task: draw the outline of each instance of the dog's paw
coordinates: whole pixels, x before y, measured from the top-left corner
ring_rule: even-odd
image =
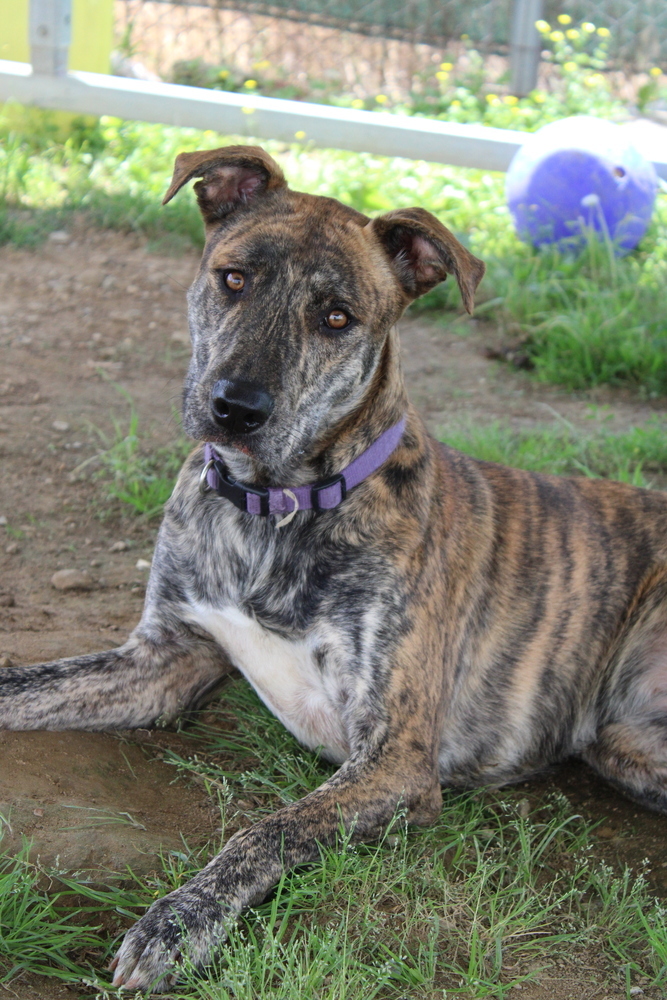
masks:
[[[213,898],[186,886],[156,901],[147,912],[127,933],[111,967],[114,972],[113,986],[150,992],[157,990],[162,991],[175,983],[185,962],[196,969],[203,966],[211,959],[216,948],[226,938],[225,917],[222,905]]]

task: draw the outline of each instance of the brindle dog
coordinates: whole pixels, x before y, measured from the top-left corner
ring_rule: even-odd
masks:
[[[405,416],[405,432],[391,456],[331,510],[301,510],[279,528],[276,517],[243,512],[216,492],[197,489],[205,459],[201,446],[187,460],[166,511],[154,558],[143,619],[127,643],[118,649],[31,667],[7,669],[1,673],[0,723],[8,728],[105,730],[165,723],[206,701],[232,666],[240,668],[268,705],[303,743],[342,765],[318,790],[237,834],[194,879],[156,902],[129,931],[114,962],[116,985],[145,989],[174,980],[184,951],[197,966],[206,963],[240,909],[262,899],[286,869],[318,857],[318,844],[332,844],[342,823],[359,838],[375,838],[402,802],[412,823],[437,820],[443,786],[501,785],[576,754],[629,796],[653,809],[667,811],[667,497],[611,482],[536,475],[477,461],[433,441],[407,399],[400,368],[396,322],[410,301],[454,273],[469,311],[484,268],[433,216],[418,208],[394,211],[373,220],[331,199],[291,192],[275,162],[258,147],[229,147],[179,155],[166,202],[193,177],[208,236],[200,270],[188,294],[193,353],[184,391],[184,427],[195,439],[214,444],[232,476],[243,483],[294,488],[334,476]]]

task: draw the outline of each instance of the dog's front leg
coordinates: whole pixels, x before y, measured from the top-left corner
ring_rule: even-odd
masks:
[[[0,729],[25,730],[62,730],[69,729],[102,730],[143,727],[171,722],[186,710],[195,708],[203,703],[231,668],[223,652],[212,640],[194,634],[185,627],[172,625],[168,628],[137,629],[128,642],[116,649],[31,666],[7,668],[0,673]]]
[[[285,870],[318,858],[318,844],[332,845],[342,824],[358,840],[375,838],[390,821],[399,803],[407,807],[408,819],[421,823],[435,820],[442,802],[434,754],[415,750],[415,741],[392,738],[390,742],[353,755],[326,784],[300,801],[282,809],[253,826],[236,834],[219,854],[190,882],[154,903],[127,934],[111,968],[115,969],[114,985],[146,990],[161,989],[177,980],[179,963],[184,957],[196,967],[204,966],[224,939],[232,922],[242,909],[263,899]]]

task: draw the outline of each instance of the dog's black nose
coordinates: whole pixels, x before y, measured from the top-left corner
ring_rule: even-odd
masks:
[[[251,383],[240,381],[232,381],[221,379],[213,386],[211,400],[213,418],[217,424],[235,434],[245,434],[256,430],[266,422],[274,407],[274,400],[269,394]]]

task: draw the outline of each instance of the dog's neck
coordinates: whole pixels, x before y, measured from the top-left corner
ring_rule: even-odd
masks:
[[[233,478],[248,484],[289,487],[305,485],[338,474],[365,451],[386,431],[395,425],[406,415],[409,405],[400,364],[398,334],[394,328],[388,336],[377,368],[361,403],[318,440],[310,453],[295,457],[294,461],[283,469],[267,469],[253,458],[232,448],[215,445]]]

